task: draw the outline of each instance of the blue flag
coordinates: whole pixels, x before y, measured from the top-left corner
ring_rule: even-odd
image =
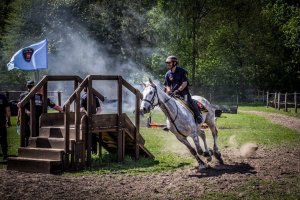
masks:
[[[47,69],[48,67],[48,54],[47,56],[48,50],[48,44],[47,39],[46,39],[42,41],[21,49],[13,55],[13,56],[10,61],[7,65],[8,70],[16,69],[25,70],[30,70]]]

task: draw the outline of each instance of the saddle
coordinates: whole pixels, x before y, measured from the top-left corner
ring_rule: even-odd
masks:
[[[183,105],[194,115],[193,107],[192,109],[189,104],[185,101],[184,100],[181,96],[175,96],[174,98],[177,100]],[[195,101],[197,105],[199,110],[201,113],[203,112],[207,112],[209,111],[205,108],[201,102],[194,99],[193,98],[194,103]]]

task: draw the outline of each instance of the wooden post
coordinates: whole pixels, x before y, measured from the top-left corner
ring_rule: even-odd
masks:
[[[139,135],[140,119],[140,94],[138,90],[135,91],[136,96],[136,100],[135,117],[135,128],[136,126],[135,133],[135,159],[138,160],[139,158]]]
[[[91,162],[92,144],[92,112],[93,114],[92,107],[92,101],[93,97],[92,86],[92,81],[91,76],[88,80],[87,95],[87,108],[88,124],[87,141],[87,166],[90,167],[91,167]]]
[[[287,91],[285,94],[285,112],[289,111],[288,110],[287,105]]]
[[[48,97],[47,90],[47,82],[46,82],[43,87],[43,100],[42,98],[43,102],[43,113],[47,113],[48,105],[48,100],[47,102]]]
[[[58,93],[58,105],[61,106],[61,91],[58,91],[57,95]]]
[[[118,133],[118,140],[117,144],[118,158],[118,162],[123,162],[124,160],[125,152],[124,137],[124,133],[122,130],[122,78],[123,77],[119,76],[118,81],[118,129],[117,127]]]
[[[267,91],[266,96],[266,105],[268,109],[269,103],[269,91]]]
[[[295,91],[294,96],[295,109],[295,113],[297,113],[297,93]]]
[[[275,92],[274,97],[274,101],[273,99],[274,105],[275,110],[277,107],[277,92]]]
[[[264,89],[262,92],[262,100],[263,104],[265,99],[264,98]]]
[[[278,94],[278,100],[277,98],[278,102],[278,110],[280,110],[280,95],[281,95],[279,91]]]
[[[70,133],[70,103],[68,102],[65,107],[64,117],[64,121],[65,135],[64,134],[65,142],[65,168],[69,168],[69,143],[70,139],[69,141]]]
[[[30,100],[30,137],[35,137],[37,136],[36,123],[39,123],[39,121],[36,121],[37,117],[36,118],[35,102],[35,94]]]
[[[25,134],[26,136],[25,130],[26,124],[26,120],[25,107],[21,107],[23,108],[20,108],[20,146],[22,147],[26,147],[28,145],[25,141],[26,137]]]
[[[71,152],[75,154],[74,156],[75,158],[75,165],[78,166],[80,157],[81,157],[81,149],[79,152],[80,147],[79,143],[80,137],[80,125],[81,121],[80,116],[80,92],[76,92],[75,105],[75,142],[74,147],[75,145],[75,151]]]

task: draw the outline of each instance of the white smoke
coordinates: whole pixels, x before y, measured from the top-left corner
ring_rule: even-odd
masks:
[[[112,56],[108,53],[112,50],[110,46],[103,46],[90,37],[84,27],[77,25],[76,29],[71,27],[66,23],[60,22],[60,26],[53,26],[53,27],[64,31],[51,31],[48,36],[49,46],[50,51],[49,56],[49,66],[48,75],[77,75],[84,79],[88,75],[120,75],[129,83],[141,90],[140,84],[148,77],[154,79],[154,76],[146,72],[144,67],[136,63],[130,58],[125,59],[121,59],[121,56]],[[117,99],[117,81],[93,81],[93,87],[109,100]],[[74,89],[73,82],[61,81],[63,82],[55,82],[48,85],[49,90],[56,91],[62,91],[62,103],[64,103]],[[123,111],[133,111],[135,104],[135,97],[127,89],[123,89]],[[152,49],[146,48],[139,50],[150,54]],[[116,112],[116,103],[109,106]]]

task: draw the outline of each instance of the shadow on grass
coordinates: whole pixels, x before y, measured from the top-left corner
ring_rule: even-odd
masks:
[[[190,175],[190,177],[196,177],[200,178],[209,177],[213,177],[220,176],[224,174],[255,174],[257,173],[252,166],[246,163],[237,163],[235,164],[225,164],[217,166],[213,168],[211,167],[206,168],[208,169],[203,170],[198,174]]]
[[[103,156],[101,160],[95,155],[93,155],[92,159],[92,163],[90,168],[85,169],[78,171],[68,171],[71,173],[86,172],[113,173],[129,173],[158,172],[166,170],[172,170],[184,167],[190,165],[190,163],[186,162],[174,163],[174,165],[161,162],[157,160],[154,160],[150,158],[146,158],[142,156],[137,161],[133,158],[129,156],[125,156],[125,161],[121,163],[117,161],[117,155],[115,154],[107,154]]]

